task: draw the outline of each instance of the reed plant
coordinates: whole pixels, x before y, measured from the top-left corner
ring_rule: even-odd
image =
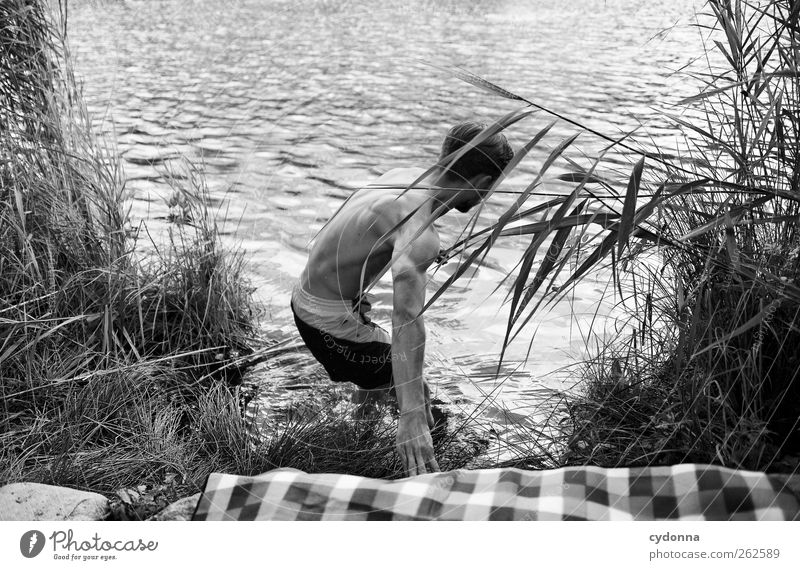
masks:
[[[704,86],[700,92],[679,102],[679,111],[665,118],[686,134],[678,159],[666,160],[662,149],[627,148],[649,162],[636,183],[633,174],[625,201],[621,200],[619,225],[567,280],[569,284],[585,264],[611,252],[611,273],[619,299],[630,311],[622,329],[631,332],[605,347],[583,367],[583,381],[576,392],[557,394],[549,405],[556,406],[567,420],[555,440],[565,448],[559,464],[643,465],[703,462],[750,469],[796,471],[800,457],[800,319],[799,167],[798,145],[800,77],[797,66],[800,2],[771,0],[758,2],[710,0],[696,21],[707,48],[702,67],[689,68],[694,80]],[[530,265],[522,263],[514,298],[537,291],[542,280],[525,275]],[[555,265],[545,255],[538,273]],[[642,190],[634,204],[629,199],[637,183]],[[626,227],[633,238],[627,246],[621,242]],[[563,241],[557,233],[552,240],[559,252]],[[597,177],[598,183],[613,195],[613,187]],[[516,463],[524,465],[533,459],[522,454]],[[585,168],[570,175],[577,180],[584,176]]]
[[[702,90],[678,103],[678,111],[663,118],[686,134],[676,159],[674,149],[649,148],[599,132],[461,69],[446,70],[462,80],[524,105],[487,129],[486,137],[528,117],[547,115],[576,127],[578,133],[553,146],[538,174],[499,218],[480,229],[475,220],[443,257],[458,260],[459,267],[426,304],[426,309],[474,264],[480,263],[497,240],[505,236],[531,236],[515,267],[507,275],[509,313],[505,345],[528,334],[530,321],[543,309],[564,298],[583,277],[601,267],[609,270],[618,302],[628,310],[618,329],[631,332],[609,344],[583,366],[582,380],[573,390],[555,393],[542,407],[558,427],[553,434],[530,430],[531,446],[512,445],[510,465],[547,466],[590,463],[607,466],[664,464],[695,461],[752,469],[796,469],[800,445],[800,332],[799,235],[798,92],[800,77],[797,65],[800,5],[796,0],[708,0],[696,21],[706,49],[689,72]],[[603,152],[583,166],[565,154],[578,134],[602,139],[633,158],[627,186],[621,186],[608,171]],[[549,169],[557,160],[568,163],[570,171],[557,177],[576,184],[572,191],[528,207]],[[549,126],[538,131],[509,165],[506,175],[548,134]],[[443,158],[439,166],[457,160],[460,155]]]
[[[671,118],[687,134],[683,162],[653,171],[658,178],[701,181],[704,191],[664,201],[659,205],[657,220],[662,243],[657,252],[664,266],[646,276],[648,285],[630,294],[638,296],[637,335],[641,336],[637,349],[629,341],[623,354],[609,358],[608,353],[594,370],[584,397],[568,407],[575,427],[571,447],[582,460],[604,464],[644,464],[698,461],[759,470],[797,470],[800,456],[800,298],[797,279],[800,266],[800,203],[798,142],[800,79],[797,66],[800,3],[791,1],[739,2],[710,0],[697,22],[710,51],[703,68],[692,72],[704,87],[701,92],[680,102],[695,119]],[[633,352],[639,353],[649,344],[651,353],[635,365]]]

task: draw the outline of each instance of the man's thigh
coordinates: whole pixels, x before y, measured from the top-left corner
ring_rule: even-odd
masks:
[[[296,325],[304,342],[312,354],[324,366],[333,382],[351,382],[365,389],[375,389],[390,384],[392,380],[392,357],[390,344],[376,341],[365,343],[359,343],[337,338],[325,332],[312,327],[295,316]]]

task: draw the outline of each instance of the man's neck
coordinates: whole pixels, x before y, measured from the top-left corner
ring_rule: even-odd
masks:
[[[437,219],[453,209],[452,200],[458,190],[452,189],[452,182],[445,176],[440,174],[430,177],[431,181],[426,193],[429,199],[431,214],[436,214]]]

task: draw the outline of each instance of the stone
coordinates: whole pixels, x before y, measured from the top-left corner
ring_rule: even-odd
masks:
[[[0,520],[7,521],[96,521],[103,520],[109,515],[109,500],[101,494],[82,491],[70,488],[34,483],[21,482],[9,484],[0,488]]]
[[[194,513],[201,496],[201,492],[197,494],[181,499],[163,509],[163,510],[147,519],[150,521],[190,521]]]

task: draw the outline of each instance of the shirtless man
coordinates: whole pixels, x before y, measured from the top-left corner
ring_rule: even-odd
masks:
[[[425,330],[420,312],[424,305],[427,269],[440,252],[440,239],[432,224],[424,224],[433,215],[439,217],[454,208],[464,213],[479,203],[513,156],[513,151],[502,134],[496,134],[469,151],[448,169],[440,167],[410,191],[403,190],[425,171],[415,168],[394,169],[383,175],[373,185],[358,190],[320,232],[310,252],[308,262],[293,291],[291,304],[297,327],[306,345],[335,382],[353,382],[363,391],[386,391],[393,383],[400,412],[396,443],[404,467],[408,476],[438,471],[430,431],[433,424],[428,386],[423,377]],[[366,314],[371,306],[362,293],[388,269],[393,273],[392,335],[370,321]],[[470,122],[457,125],[450,130],[442,144],[441,159],[457,150],[480,133],[485,125]]]

